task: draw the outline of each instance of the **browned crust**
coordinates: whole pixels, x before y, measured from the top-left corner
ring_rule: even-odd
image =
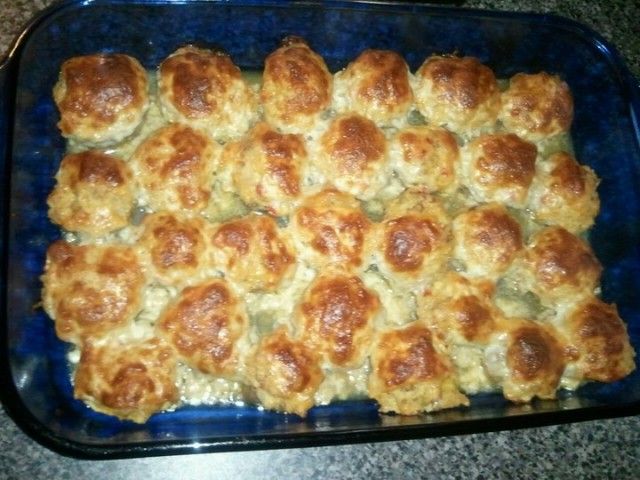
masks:
[[[285,275],[294,264],[296,259],[294,254],[278,233],[277,223],[271,217],[254,215],[244,218],[228,222],[217,228],[212,237],[212,244],[215,248],[222,249],[228,252],[226,268],[233,270],[242,258],[255,253],[252,257],[259,265],[247,265],[256,271],[262,266],[266,276],[263,280],[264,286],[269,288],[277,286]]]
[[[69,244],[63,241],[56,241],[48,248],[46,272],[43,278],[45,303],[50,304],[52,309],[49,313],[55,318],[57,335],[64,340],[81,343],[87,338],[97,338],[128,324],[139,309],[144,279],[138,257],[130,247],[118,246],[78,246]]]
[[[493,333],[495,325],[493,314],[486,304],[477,297],[473,295],[468,295],[457,298],[451,302],[450,308],[461,333],[467,341],[484,341]]]
[[[589,246],[577,237],[561,227],[548,227],[534,236],[533,243],[528,252],[528,256],[533,265],[536,279],[539,285],[548,290],[563,285],[571,285],[578,288],[582,283],[591,291],[597,285],[602,271],[602,267]]]
[[[519,73],[511,78],[509,88],[504,94],[505,99],[509,102],[509,108],[506,114],[517,124],[534,132],[549,133],[551,134],[568,131],[572,123],[574,111],[573,99],[568,85],[558,77],[544,72],[536,74],[527,74]]]
[[[429,253],[446,239],[446,235],[441,226],[428,219],[407,215],[384,222],[384,252],[385,258],[394,271],[405,272],[416,271],[420,269]]]
[[[479,182],[495,186],[505,186],[516,185],[526,188],[530,185],[535,174],[535,164],[537,153],[536,145],[521,139],[515,134],[497,134],[484,136],[474,142],[480,146],[481,153],[476,161],[477,168],[482,174]]]
[[[120,112],[124,110],[137,110],[143,107],[147,99],[146,82],[146,74],[136,61],[127,55],[119,54],[98,54],[74,57],[64,62],[61,71],[61,79],[66,85],[66,94],[57,103],[62,117],[58,125],[64,135],[73,135],[79,121],[90,117],[95,129],[105,128],[115,122]]]
[[[313,114],[328,108],[331,98],[331,88],[332,78],[322,58],[311,50],[302,39],[292,37],[288,37],[280,48],[273,52],[266,58],[261,95],[262,100],[268,107],[277,108],[276,116],[281,117],[287,123],[300,114]],[[277,95],[282,95],[284,99],[272,99]],[[269,105],[271,101],[276,102],[274,106]]]
[[[488,252],[500,263],[508,263],[524,248],[522,227],[508,212],[503,206],[495,204],[491,204],[470,210],[458,218],[464,222],[463,242],[467,248],[480,247]]]
[[[445,57],[429,57],[419,70],[417,74],[434,82],[434,90],[445,100],[463,110],[474,110],[498,91],[497,81],[492,70],[479,62],[476,58],[447,56]]]
[[[175,384],[176,370],[176,360],[171,348],[159,339],[155,338],[147,341],[121,346],[110,344],[105,346],[97,347],[90,344],[83,348],[79,364],[75,374],[74,387],[74,396],[90,402],[100,411],[104,411],[122,418],[142,423],[152,414],[178,401],[178,390]]]
[[[349,364],[356,356],[357,347],[355,340],[356,335],[365,333],[371,329],[373,317],[380,308],[380,303],[377,297],[366,289],[360,278],[356,276],[337,275],[321,277],[312,283],[301,304],[301,311],[304,318],[305,333],[316,346],[324,350],[331,362],[339,366]]]
[[[579,304],[572,312],[567,320],[571,335],[571,339],[577,347],[580,354],[585,378],[605,382],[612,382],[622,378],[634,370],[633,351],[631,347],[624,323],[620,318],[615,305],[609,305],[595,298],[591,298]]]
[[[269,128],[264,123],[262,128],[257,128],[256,133],[261,145],[261,149],[266,157],[266,169],[267,173],[275,178],[282,192],[288,196],[295,197],[300,194],[300,175],[294,159],[306,157],[306,149],[303,140],[299,135],[289,134],[281,134]]]
[[[157,327],[161,335],[165,336],[181,357],[188,363],[205,372],[215,374],[229,373],[236,349],[235,344],[246,327],[246,319],[241,312],[238,300],[223,280],[212,280],[196,286],[185,288],[175,302],[167,308],[158,320]]]
[[[160,66],[160,75],[164,78],[172,80],[162,82],[162,94],[168,96],[177,110],[188,118],[194,119],[208,116],[221,107],[218,103],[218,99],[224,97],[231,83],[235,81],[241,81],[241,72],[228,55],[218,51],[211,51],[190,47],[186,47],[164,60]]]
[[[441,356],[434,347],[432,335],[429,329],[423,326],[414,324],[402,329],[383,333],[378,342],[378,350],[386,353],[378,359],[374,366],[376,375],[383,380],[386,389],[391,390],[403,386],[410,386],[418,383],[441,378],[449,374],[450,369],[447,363],[443,362]]]
[[[264,339],[259,346],[258,357],[263,368],[267,368],[280,374],[277,379],[277,388],[273,388],[263,385],[271,394],[282,396],[292,393],[299,393],[317,389],[321,380],[324,376],[319,366],[319,358],[315,353],[301,342],[290,339],[284,330],[280,329]]]
[[[196,268],[200,261],[200,257],[204,248],[204,241],[203,232],[197,220],[180,218],[168,213],[159,213],[147,216],[144,221],[145,232],[143,240],[149,249],[153,265],[160,271],[167,271],[177,268],[181,269],[185,268],[190,269]]]
[[[402,57],[393,51],[368,49],[364,51],[347,67],[345,74],[354,76],[357,80],[354,93],[354,97],[365,104],[372,104],[390,110],[396,108],[400,105],[409,105],[413,97],[409,81],[409,72],[407,64]]]
[[[321,140],[324,149],[331,159],[332,165],[325,168],[335,167],[339,173],[351,175],[358,175],[367,170],[369,164],[381,162],[384,158],[386,150],[386,142],[384,134],[371,120],[356,114],[339,117],[333,122]]]
[[[340,261],[345,265],[355,267],[361,265],[365,238],[372,226],[365,214],[361,211],[355,199],[346,194],[338,192],[337,190],[329,189],[307,198],[305,202],[295,213],[295,220],[303,230],[311,236],[309,244],[315,251],[326,257],[329,264],[331,260]]]

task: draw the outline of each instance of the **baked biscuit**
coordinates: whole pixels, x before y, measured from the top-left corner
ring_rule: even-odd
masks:
[[[224,53],[195,47],[190,45],[178,49],[161,63],[158,74],[158,94],[163,115],[171,122],[179,122],[207,132],[218,140],[226,140],[243,135],[257,117],[257,95],[242,77],[241,72],[228,55]]]
[[[462,181],[469,189],[473,197],[480,202],[500,202],[512,207],[521,208],[525,206],[529,189],[534,177],[537,153],[537,149],[535,145],[520,138],[513,134],[492,134],[479,137],[468,144],[463,148],[462,159]]]
[[[203,372],[234,379],[238,374],[239,355],[242,349],[241,342],[247,331],[248,323],[242,302],[231,289],[228,283],[222,279],[212,279],[203,283],[185,288],[174,301],[167,307],[158,320],[156,326],[159,335],[167,340],[176,351],[179,358],[190,366]]]
[[[418,299],[418,317],[437,334],[452,343],[457,344],[463,343],[486,344],[497,329],[497,324],[500,314],[493,303],[492,298],[495,292],[495,286],[492,282],[480,279],[468,279],[455,272],[448,272],[440,278],[420,295]]]
[[[309,409],[314,406],[314,396],[320,385],[324,379],[324,375],[319,365],[319,356],[315,351],[299,341],[291,338],[283,327],[262,338],[251,357],[248,366],[249,377],[260,402],[265,408],[299,415],[304,417]]]
[[[291,36],[284,39],[282,46],[266,57],[260,94],[265,120],[283,132],[288,133],[306,133],[314,129],[323,113],[330,108],[333,79],[323,59],[310,48],[304,40],[298,37]]]
[[[566,365],[565,346],[557,331],[549,325],[542,325],[529,320],[508,319],[505,360],[506,364],[506,375],[502,381],[503,395],[509,400],[515,402],[529,402],[535,397],[543,399],[555,399],[561,377]]]
[[[295,252],[287,238],[281,233],[274,219],[264,215],[251,214],[240,219],[227,222],[216,227],[211,237],[213,264],[224,272],[225,276],[249,291],[272,292],[278,289],[286,279],[291,277],[295,269],[296,257]]]
[[[129,325],[142,307],[142,290],[145,283],[145,276],[137,255],[132,247],[124,246],[73,245],[58,240],[48,247],[44,274],[42,278],[43,286],[43,304],[48,315],[55,320],[56,333],[60,339],[78,344],[82,343],[86,340],[100,337]]]
[[[176,386],[176,357],[171,348],[163,341],[157,338],[129,343],[121,343],[114,340],[96,345],[89,343],[83,347],[79,363],[75,373],[74,386],[74,396],[90,405],[94,410],[138,423],[143,423],[153,414],[174,406],[179,400],[178,390]]]
[[[424,187],[430,192],[440,192],[451,193],[458,185],[456,173],[459,163],[459,148],[455,137],[445,129],[428,126],[415,126],[402,129],[394,136],[390,144],[390,165],[399,176],[405,185],[419,185]]]
[[[301,180],[307,165],[307,150],[301,135],[279,133],[266,123],[262,122],[256,125],[246,137],[237,142],[226,144],[223,153],[223,163],[232,169],[233,183],[238,194],[244,202],[251,206],[263,209],[275,216],[288,215],[301,200],[302,192]]]
[[[376,126],[374,122],[360,115],[353,113],[347,113],[334,118],[329,127],[320,140],[320,147],[314,158],[315,165],[327,181],[338,189],[364,200],[371,199],[387,182],[387,148],[385,136],[381,129]]]
[[[378,401],[380,412],[393,412],[404,415],[411,415],[430,411],[469,405],[468,398],[458,390],[454,376],[453,369],[447,356],[436,348],[433,335],[428,328],[417,322],[400,329],[380,332],[374,344],[371,358],[372,370],[369,380],[368,395]]]
[[[201,131],[179,124],[170,124],[152,133],[136,150],[131,160],[132,168],[141,189],[141,200],[150,208],[155,211],[163,210],[172,211],[199,212],[205,209],[210,199],[215,172],[219,165],[220,146]]]
[[[50,219],[66,230],[94,236],[105,235],[128,225],[131,210],[134,204],[134,194],[132,173],[126,163],[119,159],[96,150],[92,150],[74,154],[66,155],[62,160],[56,176],[56,185],[47,200]]]
[[[53,96],[60,114],[58,125],[63,136],[72,140],[89,145],[104,145],[117,143],[132,134],[141,123],[149,106],[149,89],[147,73],[137,60],[129,56],[121,54],[95,54],[71,58],[63,63],[59,78],[53,89]]]
[[[420,188],[410,188],[394,199],[388,207],[382,222],[375,225],[374,235],[370,237],[369,251],[373,253],[374,261],[383,275],[403,290],[407,289],[412,290],[418,285],[431,283],[436,275],[445,268],[451,250],[450,229],[450,219],[438,199]]]
[[[565,152],[559,152],[544,161],[538,163],[537,173],[530,190],[528,206],[534,213],[536,220],[544,224],[559,225],[574,233],[580,233],[592,226],[595,218],[599,211],[600,203],[597,191],[599,180],[593,170],[587,166],[581,165],[569,154]]]
[[[306,198],[304,202],[293,214],[291,223],[292,237],[296,243],[297,249],[301,256],[319,270],[330,264],[337,264],[347,269],[360,267],[363,261],[364,248],[367,236],[371,230],[372,224],[361,209],[359,203],[354,197],[333,189],[325,189],[319,193]]]
[[[453,221],[454,257],[464,262],[465,266],[464,274],[469,276],[490,278],[495,280],[507,270],[520,251],[524,248],[522,228],[516,219],[510,215],[505,207],[497,203],[491,203],[475,207],[457,216]]]
[[[605,382],[611,382],[619,380],[632,372],[635,368],[634,359],[635,353],[630,343],[626,328],[618,313],[615,305],[609,305],[594,297],[588,297],[570,309],[564,321],[564,326],[572,346],[576,349],[578,370],[584,379]]]
[[[307,346],[320,354],[324,360],[335,366],[347,368],[360,366],[366,358],[371,342],[375,320],[381,312],[379,299],[375,294],[367,289],[359,277],[331,269],[322,273],[310,284],[300,304],[296,320],[303,341]]]
[[[404,59],[394,51],[369,49],[364,51],[342,71],[337,73],[335,77],[334,100],[334,108],[339,112],[353,111],[368,118],[379,125],[391,125],[403,121],[412,105],[413,96],[409,80],[409,69]]]
[[[592,295],[599,281],[602,268],[589,245],[582,240],[561,227],[547,227],[536,233],[532,238],[521,260],[516,263],[516,273],[521,282],[522,287],[529,290],[538,295],[543,305],[552,306],[565,302],[573,303],[579,298]]]
[[[469,134],[484,128],[491,128],[495,124],[500,108],[500,93],[495,76],[491,69],[479,62],[475,57],[432,56],[426,59],[415,75],[413,90],[417,107],[428,123],[445,127],[454,132],[462,134]]]
[[[557,76],[543,72],[535,74],[518,73],[510,79],[508,90],[502,93],[502,107],[499,117],[505,128],[530,141],[538,141],[548,137],[569,132],[573,117],[573,99],[568,85]]]
[[[480,279],[468,279],[454,272],[449,272],[440,278],[418,298],[418,319],[428,326],[437,338],[442,340],[454,367],[459,388],[466,393],[472,394],[495,389],[495,385],[485,368],[484,350],[499,331],[500,313],[493,301],[495,286],[492,282]]]
[[[145,216],[142,224],[142,234],[138,244],[141,257],[147,258],[152,278],[161,284],[175,286],[181,286],[197,281],[205,269],[210,266],[207,260],[208,245],[206,222],[201,218],[195,217],[191,218],[168,212],[159,212]]]

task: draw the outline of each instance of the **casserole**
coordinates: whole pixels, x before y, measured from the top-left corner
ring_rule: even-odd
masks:
[[[223,450],[286,447],[431,436],[540,425],[638,413],[640,409],[640,375],[637,371],[617,384],[589,384],[572,394],[561,393],[559,400],[512,406],[497,395],[475,395],[470,408],[411,417],[380,416],[372,401],[346,401],[315,409],[304,419],[243,407],[190,407],[156,416],[144,425],[135,425],[94,413],[73,398],[66,359],[66,345],[56,339],[52,322],[36,305],[40,296],[40,280],[46,246],[56,238],[57,230],[47,219],[45,200],[66,145],[56,130],[57,113],[50,94],[61,63],[67,58],[96,51],[125,52],[136,57],[150,70],[179,45],[195,41],[225,48],[242,69],[259,70],[265,57],[285,35],[294,33],[306,37],[325,59],[331,71],[337,71],[365,48],[390,48],[402,54],[414,72],[426,55],[455,51],[480,58],[503,79],[517,72],[551,71],[566,79],[574,93],[576,114],[572,134],[576,156],[602,178],[600,193],[603,208],[591,233],[591,243],[605,268],[602,281],[603,299],[617,304],[636,351],[640,344],[640,301],[635,298],[636,275],[640,267],[640,186],[639,177],[638,86],[613,50],[598,35],[577,24],[556,17],[446,9],[412,4],[321,2],[283,4],[276,2],[143,2],[97,1],[60,3],[45,11],[23,34],[0,71],[2,90],[0,126],[3,193],[2,280],[2,363],[3,401],[9,413],[29,434],[51,448],[72,455],[99,458]]]

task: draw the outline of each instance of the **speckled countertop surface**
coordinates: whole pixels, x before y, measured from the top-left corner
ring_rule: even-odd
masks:
[[[20,431],[4,412],[0,410],[0,478],[49,478],[53,479],[104,478],[116,479],[141,478],[166,479],[199,478],[384,478],[595,478],[640,479],[640,417],[633,417],[515,431],[431,439],[293,450],[206,454],[185,456],[111,461],[80,461],[60,456],[38,445]],[[551,12],[579,20],[595,29],[616,46],[636,77],[640,77],[640,10],[639,1],[535,0],[518,1],[497,0],[493,1],[466,1],[465,6],[471,7],[522,11]],[[7,51],[13,38],[32,15],[49,4],[51,0],[0,0],[0,56]]]

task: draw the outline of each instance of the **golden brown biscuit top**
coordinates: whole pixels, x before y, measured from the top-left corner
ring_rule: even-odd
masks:
[[[231,168],[233,183],[240,198],[251,207],[264,209],[274,216],[288,215],[295,207],[301,194],[301,179],[307,160],[307,151],[301,135],[281,133],[265,122],[256,124],[249,134],[239,141],[226,144],[222,153],[223,163]]]
[[[448,130],[430,127],[412,127],[399,132],[397,138],[402,148],[403,158],[406,162],[413,163],[422,163],[428,159],[441,157],[451,161],[457,158],[459,149],[455,138]]]
[[[323,376],[319,367],[317,355],[303,344],[290,339],[284,329],[278,329],[262,341],[259,348],[262,363],[269,365],[270,372],[269,379],[275,380],[273,383],[269,382],[264,385],[272,394],[284,396],[293,393],[300,393],[310,388],[317,387],[318,380]]]
[[[238,255],[242,256],[248,254],[254,233],[251,226],[247,221],[239,220],[227,223],[218,228],[213,237],[213,243],[216,247],[223,248],[230,248],[236,251]]]
[[[384,134],[372,121],[358,114],[348,114],[336,118],[323,136],[321,141],[325,152],[329,155],[335,167],[341,173],[352,175],[358,175],[367,170],[370,163],[378,163],[383,161],[386,153],[386,142]]]
[[[226,254],[226,262],[224,266],[229,274],[238,281],[253,283],[248,279],[254,275],[259,275],[261,280],[254,282],[267,289],[275,288],[294,264],[296,259],[294,254],[279,234],[277,224],[272,217],[257,215],[251,215],[244,218],[227,222],[217,228],[212,237],[212,244],[215,248],[223,250]]]
[[[589,246],[577,237],[561,227],[547,227],[536,234],[533,238],[532,243],[527,253],[528,259],[532,263],[537,281],[546,289],[568,284],[577,287],[584,283],[588,286],[595,287],[602,271],[602,267]]]
[[[329,106],[332,78],[322,58],[310,49],[304,41],[298,37],[288,37],[283,41],[283,45],[266,58],[263,79],[263,89],[261,93],[263,102],[269,101],[271,95],[276,93],[269,89],[278,89],[277,93],[287,95],[283,110],[277,113],[285,119],[296,116],[301,113],[310,114],[324,110]]]
[[[305,323],[304,328],[307,335],[319,336],[319,342],[330,342],[328,357],[336,365],[348,364],[355,355],[358,347],[354,343],[354,338],[359,332],[370,329],[372,320],[381,306],[377,296],[368,291],[359,277],[339,274],[334,276],[329,275],[317,278],[310,287],[301,305],[301,310]]]
[[[539,326],[531,325],[524,325],[514,330],[510,335],[510,341],[507,352],[507,365],[513,376],[523,381],[528,382],[540,379],[546,379],[552,383],[557,383],[565,367],[564,355],[562,347],[558,340],[549,332]]]
[[[142,173],[140,181],[149,192],[152,206],[156,209],[175,209],[182,208],[191,210],[205,207],[211,195],[210,185],[215,168],[217,145],[203,133],[188,126],[177,124],[169,124],[150,135],[136,150],[132,160],[137,163]],[[174,191],[177,196],[177,205],[170,201],[170,196]]]
[[[133,249],[125,246],[116,246],[72,245],[60,240],[48,247],[46,272],[43,280],[45,288],[44,297],[46,308],[56,320],[56,330],[60,338],[79,343],[86,337],[98,337],[127,324],[139,309],[141,294],[144,278],[141,266]]]
[[[405,104],[408,108],[413,97],[409,81],[409,72],[407,64],[402,57],[393,51],[383,50],[370,50],[363,51],[347,68],[345,74],[353,76],[356,80],[355,90],[352,94],[357,101],[386,109],[393,109]]]
[[[299,195],[300,191],[300,173],[298,170],[296,160],[306,156],[306,150],[303,139],[298,135],[292,134],[281,134],[274,130],[265,123],[261,123],[255,127],[253,134],[260,144],[260,147],[266,158],[266,172],[275,178],[280,188],[286,195],[293,196]]]
[[[146,73],[136,60],[126,55],[120,54],[98,54],[92,55],[73,57],[62,64],[61,76],[66,85],[66,91],[64,96],[58,104],[62,116],[59,126],[64,134],[72,134],[74,130],[74,119],[76,115],[80,117],[91,117],[98,127],[106,126],[114,122],[119,112],[126,109],[139,109],[144,106],[147,96],[147,84]],[[69,113],[73,115],[68,117],[64,114]]]
[[[616,308],[599,301],[591,301],[580,305],[579,309],[569,321],[574,324],[576,333],[584,341],[588,341],[588,339],[600,337],[606,339],[605,354],[612,354],[620,353],[623,347],[621,341],[625,336],[625,329],[617,314]]]
[[[509,262],[514,256],[519,251],[524,247],[522,227],[508,212],[502,205],[493,203],[474,208],[462,214],[456,219],[466,231],[463,235],[463,242],[467,248],[479,248],[498,255],[494,258],[500,262]]]
[[[178,390],[175,384],[176,374],[176,358],[171,348],[163,341],[157,338],[144,341],[121,345],[112,343],[100,346],[89,344],[83,348],[79,365],[75,375],[74,388],[75,396],[90,401],[99,410],[127,419],[142,423],[152,414],[177,402],[178,398]]]
[[[497,330],[497,323],[500,316],[492,300],[495,293],[495,284],[491,281],[467,278],[456,272],[450,271],[444,274],[418,297],[418,317],[430,327],[436,329],[439,334],[456,342],[463,340],[469,342],[486,343]],[[461,334],[460,339],[456,333]]]
[[[573,99],[568,85],[558,77],[544,72],[536,74],[527,74],[519,73],[511,78],[509,88],[503,95],[506,111],[503,117],[506,123],[524,135],[544,136],[569,131],[573,118]]]
[[[327,189],[313,196],[307,198],[304,204],[295,212],[295,222],[307,235],[311,233],[310,247],[327,258],[342,262],[349,266],[359,266],[362,261],[362,252],[366,236],[372,226],[370,221],[362,211],[357,200],[349,195],[333,189]]]
[[[535,174],[535,164],[537,153],[537,149],[535,145],[520,138],[513,134],[496,134],[494,135],[485,135],[472,142],[472,148],[478,149],[475,166],[479,173],[478,183],[486,185],[497,186],[506,186],[515,185],[527,188],[531,183]]]
[[[142,240],[150,251],[151,260],[156,269],[163,271],[175,268],[194,268],[199,264],[204,247],[204,224],[199,218],[183,219],[170,213],[160,212],[146,216],[142,224],[145,231]]]
[[[578,348],[583,357],[585,366],[585,378],[598,381],[611,382],[622,378],[634,369],[633,354],[625,326],[618,314],[617,309],[614,305],[609,305],[595,298],[590,298],[576,306],[567,319],[568,327],[572,333],[571,338]]]
[[[459,330],[467,341],[485,341],[495,331],[495,323],[493,313],[488,307],[486,303],[474,295],[465,295],[451,301],[448,307],[453,314],[455,323],[457,324]]]
[[[133,175],[128,165],[119,158],[94,150],[66,155],[62,160],[56,176],[56,186],[47,199],[50,219],[70,231],[80,232],[93,236],[99,236],[125,227],[129,222],[130,212],[134,202]]]
[[[432,335],[429,329],[420,325],[415,324],[403,329],[384,333],[379,340],[379,350],[389,352],[376,366],[376,374],[384,380],[386,386],[392,388],[401,385],[409,385],[423,381],[441,377],[449,371],[448,367],[442,362],[441,357],[433,346]]]
[[[120,159],[96,150],[90,150],[75,154],[71,154],[64,157],[60,166],[76,171],[78,175],[73,175],[70,180],[70,187],[75,188],[78,183],[100,184],[112,187],[117,187],[130,180],[130,174],[127,167]]]
[[[181,356],[189,363],[205,372],[215,374],[228,373],[230,363],[234,360],[235,344],[242,334],[246,326],[246,319],[239,305],[239,301],[224,280],[214,279],[195,286],[185,288],[174,303],[165,310],[157,322],[157,326],[161,334],[167,338]]]
[[[206,139],[195,131],[187,127],[180,127],[176,125],[167,139],[169,145],[173,150],[169,159],[158,166],[159,159],[150,156],[146,158],[147,165],[153,169],[157,164],[160,176],[165,177],[176,175],[180,177],[188,177],[193,175],[193,167],[199,162],[202,150],[206,147],[207,143]],[[158,143],[162,143],[161,139]]]
[[[553,179],[551,186],[552,190],[559,190],[563,193],[575,197],[579,197],[585,194],[586,188],[586,183],[585,174],[581,165],[569,154],[565,152],[560,152],[551,156],[547,161],[551,162],[555,165],[550,174]]]
[[[441,225],[427,218],[422,218],[418,216],[407,215],[384,222],[384,253],[386,261],[390,264],[393,270],[401,272],[415,271],[420,269],[427,255],[446,239],[447,232]]]
[[[431,192],[443,191],[450,192],[455,189],[458,183],[456,172],[460,158],[460,150],[454,135],[445,129],[425,125],[408,127],[401,130],[394,136],[391,142],[389,159],[393,168],[405,184],[412,185],[421,185]]]
[[[476,218],[477,223],[481,230],[475,237],[478,243],[487,248],[491,248],[500,247],[505,250],[510,254],[517,251],[522,248],[523,243],[522,230],[518,222],[506,212],[505,208],[497,208],[495,209],[483,209]]]
[[[231,83],[241,80],[241,72],[228,55],[218,51],[212,51],[189,46],[180,49],[163,61],[160,67],[160,74],[163,78],[162,87],[162,93],[169,96],[177,110],[188,118],[198,118],[208,116],[222,107],[218,105],[219,99],[225,95]]]
[[[430,80],[434,83],[434,89],[438,96],[461,109],[474,110],[498,91],[497,81],[492,70],[473,57],[435,56],[427,59],[417,72],[418,75]]]

